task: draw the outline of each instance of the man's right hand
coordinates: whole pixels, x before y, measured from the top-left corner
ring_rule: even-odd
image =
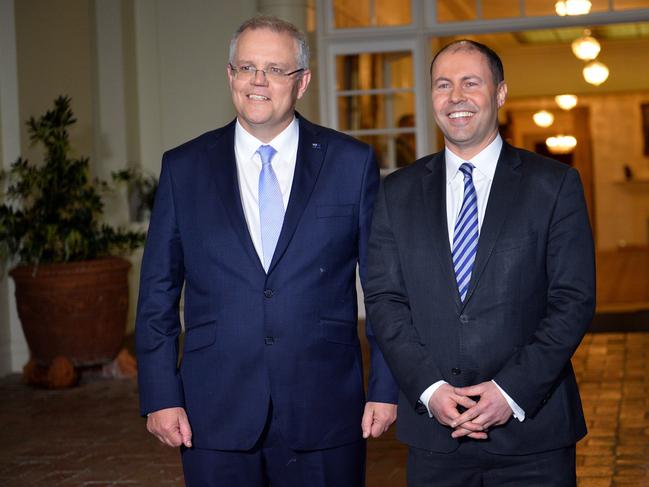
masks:
[[[180,407],[174,407],[156,411],[149,414],[147,420],[147,430],[154,435],[163,443],[172,447],[179,447],[181,444],[189,448],[192,446],[192,433],[186,413],[184,409]]]
[[[442,384],[430,397],[428,406],[430,411],[438,422],[446,426],[451,427],[451,423],[461,415],[457,406],[462,406],[467,409],[472,407],[477,403],[468,397],[456,394],[453,387],[448,384]],[[464,433],[459,436],[467,436],[476,439],[487,439],[487,434],[481,425],[468,421],[455,427],[454,431]]]

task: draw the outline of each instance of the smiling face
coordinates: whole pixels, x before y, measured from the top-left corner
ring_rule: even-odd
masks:
[[[228,67],[227,71],[232,98],[239,122],[250,133],[264,142],[268,142],[288,126],[293,118],[296,102],[306,91],[311,75],[309,69],[278,81],[271,81],[260,71],[248,79],[238,76]],[[271,67],[276,67],[286,72],[291,72],[297,69],[297,43],[291,35],[285,32],[277,32],[264,28],[244,30],[238,38],[235,55],[232,64],[236,67],[247,65],[266,70]]]
[[[451,49],[438,55],[432,69],[432,91],[433,113],[435,121],[444,135],[446,146],[460,157],[467,160],[476,155],[494,139],[498,130],[497,111],[504,103],[507,93],[507,87],[504,81],[496,84],[485,55],[476,50],[464,48]]]

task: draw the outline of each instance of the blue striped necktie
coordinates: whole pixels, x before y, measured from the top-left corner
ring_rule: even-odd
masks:
[[[284,212],[283,200],[281,190],[276,175],[271,164],[271,160],[277,151],[271,145],[261,145],[257,151],[261,157],[262,163],[258,189],[259,194],[260,225],[263,255],[263,265],[265,270],[268,271],[277,243],[281,230],[283,224]]]
[[[478,226],[478,217],[477,194],[473,183],[472,176],[473,165],[469,163],[463,163],[459,168],[464,176],[464,195],[461,209],[455,224],[452,255],[455,275],[461,299],[463,302],[466,296],[474,264],[477,248],[479,231]]]

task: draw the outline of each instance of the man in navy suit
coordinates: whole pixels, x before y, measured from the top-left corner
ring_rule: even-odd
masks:
[[[147,429],[167,445],[180,447],[187,486],[357,487],[364,484],[365,438],[380,436],[396,418],[397,387],[374,342],[369,323],[366,330],[372,350],[367,403],[364,396],[361,353],[357,331],[356,268],[364,280],[366,247],[379,174],[371,147],[337,132],[310,123],[295,112],[295,105],[310,83],[306,37],[291,24],[272,17],[256,17],[242,24],[232,39],[227,75],[237,116],[233,122],[166,152],[163,159],[160,181],[143,260],[136,332],[141,412],[148,416]],[[182,358],[178,366],[180,324],[178,306],[184,285],[185,336]]]
[[[595,299],[594,247],[578,171],[564,164],[508,145],[498,133],[498,111],[508,95],[501,60],[490,48],[476,42],[464,40],[451,43],[436,55],[431,65],[432,97],[435,122],[444,134],[445,150],[423,158],[386,178],[377,197],[368,255],[366,306],[380,347],[400,387],[398,437],[409,445],[408,486],[575,486],[575,443],[587,433],[575,376],[570,361],[593,316]]]

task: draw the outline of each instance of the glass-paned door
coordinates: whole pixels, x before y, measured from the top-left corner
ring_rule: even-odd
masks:
[[[416,110],[412,51],[397,51],[395,52],[369,52],[337,55],[335,59],[336,74],[335,98],[337,117],[337,128],[370,144],[374,147],[382,169],[391,169],[409,164],[416,159]]]

